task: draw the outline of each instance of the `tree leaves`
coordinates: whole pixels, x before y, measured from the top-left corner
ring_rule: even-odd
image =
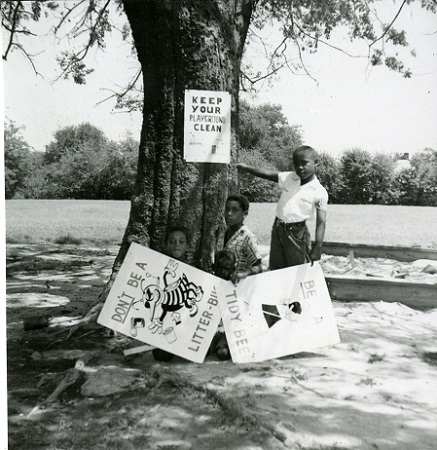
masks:
[[[23,185],[30,168],[30,146],[21,135],[21,128],[16,126],[14,122],[6,118],[4,133],[4,152],[5,174],[5,195],[6,199],[12,198],[19,190]]]
[[[410,78],[412,74],[411,70],[406,68],[396,52],[396,47],[404,47],[408,46],[405,30],[397,30],[394,25],[404,6],[411,2],[406,0],[399,4],[393,3],[393,20],[389,23],[383,23],[378,16],[378,3],[374,0],[341,0],[319,1],[297,0],[260,0],[256,5],[252,25],[261,29],[267,24],[277,23],[283,32],[284,38],[283,47],[289,42],[293,43],[290,48],[297,49],[299,57],[282,54],[271,54],[271,65],[277,59],[288,60],[285,66],[294,60],[300,59],[300,67],[309,74],[305,66],[305,59],[302,55],[306,52],[313,53],[317,51],[321,44],[326,45],[338,51],[346,52],[328,42],[334,29],[344,29],[352,41],[357,39],[365,41],[369,48],[368,57],[372,66],[385,64],[389,69],[400,73],[406,78]],[[432,12],[436,12],[436,2],[431,0],[422,0],[422,6]],[[251,77],[251,81],[255,83],[259,79],[265,78],[263,73],[256,77]],[[381,48],[374,48],[379,41]]]

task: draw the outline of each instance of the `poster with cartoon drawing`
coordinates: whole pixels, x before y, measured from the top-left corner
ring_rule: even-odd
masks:
[[[194,362],[203,362],[220,320],[220,313],[218,305],[217,285],[221,280],[207,273],[138,244],[132,243],[99,316],[98,323],[119,332],[143,342],[170,352]]]
[[[248,277],[235,286],[230,282],[220,285],[220,306],[225,330],[233,361],[237,363],[257,362],[333,345],[340,341],[331,301],[322,270],[318,262],[313,265],[307,264]]]

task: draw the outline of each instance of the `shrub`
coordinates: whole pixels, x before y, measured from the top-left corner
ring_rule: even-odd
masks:
[[[65,235],[59,237],[54,240],[54,243],[64,245],[78,245],[82,244],[82,241],[81,240],[70,235]]]

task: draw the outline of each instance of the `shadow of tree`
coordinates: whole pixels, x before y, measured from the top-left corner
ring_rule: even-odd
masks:
[[[99,294],[109,276],[117,250],[106,253],[79,251],[69,253],[65,247],[41,248],[13,247],[11,256],[16,263],[23,257],[34,257],[93,263],[75,265],[65,270],[45,269],[30,273],[24,270],[14,272],[7,280],[7,294],[41,294],[40,302],[12,304],[7,308],[8,348],[9,446],[23,450],[39,448],[100,449],[209,449],[213,450],[280,449],[432,449],[435,444],[435,420],[437,381],[436,353],[428,346],[436,340],[435,313],[415,311],[401,305],[365,304],[334,304],[342,342],[327,352],[300,354],[261,363],[236,365],[229,361],[223,363],[211,354],[203,364],[194,364],[176,357],[169,363],[156,363],[149,352],[124,358],[121,351],[132,341],[95,324],[89,324],[73,339],[66,341],[70,323],[59,323],[44,329],[23,331],[22,318],[38,315],[75,319],[86,313]],[[93,376],[102,379],[99,388],[111,392],[118,379],[100,377],[107,368],[137,371],[133,382],[114,393],[103,396],[82,393],[84,382]],[[74,370],[78,361],[82,361],[81,376],[52,402],[28,418],[29,412],[52,394],[68,371]],[[68,298],[68,304],[43,303],[47,296]]]

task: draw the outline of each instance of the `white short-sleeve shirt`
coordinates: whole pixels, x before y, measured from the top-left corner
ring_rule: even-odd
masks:
[[[294,172],[280,172],[278,175],[278,183],[281,190],[281,195],[277,205],[276,216],[284,222],[289,223],[300,222],[309,219],[315,215],[316,209],[327,211],[328,195],[326,190],[320,183],[316,176],[308,183],[301,185],[301,181],[298,175]]]

